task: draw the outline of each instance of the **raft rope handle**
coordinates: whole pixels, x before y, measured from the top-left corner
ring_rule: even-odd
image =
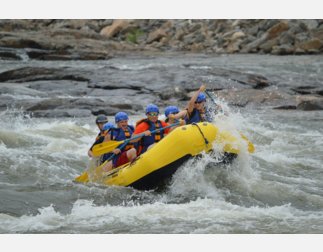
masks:
[[[192,122],[192,125],[197,126],[198,129],[204,139],[206,145],[210,144],[209,143],[209,142],[205,136],[204,135],[202,131],[198,125],[194,122],[193,124]]]

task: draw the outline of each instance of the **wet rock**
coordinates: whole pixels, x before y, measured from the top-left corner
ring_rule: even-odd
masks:
[[[265,19],[260,21],[259,22],[259,28],[260,28],[259,30],[267,31],[271,28],[274,27],[281,22],[280,20],[276,19]]]
[[[294,105],[285,105],[281,106],[275,107],[272,109],[283,110],[295,110],[296,108],[296,106]]]
[[[88,94],[91,90],[87,88],[87,84],[86,82],[82,82],[66,80],[51,80],[39,81],[41,80],[33,82],[27,82],[29,83],[25,86],[27,87],[38,91],[45,92],[51,97],[56,96],[83,96]]]
[[[313,38],[316,38],[320,40],[321,42],[323,39],[323,27],[321,28],[312,30],[311,33]]]
[[[292,88],[290,89],[292,90],[299,94],[305,95],[310,94],[314,94],[323,95],[323,89],[321,87],[315,86],[298,86],[300,87]]]
[[[277,55],[285,55],[292,54],[295,50],[295,49],[292,45],[288,45],[287,44],[283,45],[277,46],[276,45],[272,47],[272,54]]]
[[[53,110],[60,107],[65,106],[76,100],[77,99],[73,99],[55,98],[49,98],[36,103],[36,104],[28,108],[27,111],[31,111],[48,110]]]
[[[113,21],[112,25],[106,27],[101,30],[100,33],[103,36],[109,38],[114,37],[116,34],[125,29],[128,27],[129,23],[127,20],[117,19]]]
[[[93,108],[91,112],[94,115],[104,114],[108,116],[113,116],[117,113],[120,112],[120,109],[111,107],[95,107],[97,108]],[[128,111],[122,110],[125,112],[132,115],[133,111]]]
[[[181,101],[189,100],[190,98],[187,93],[185,89],[182,87],[174,86],[176,87],[169,87],[160,92],[157,92],[158,96],[159,94],[160,99],[164,100],[168,100],[172,98],[176,98],[178,100],[183,100]]]
[[[158,29],[152,32],[148,35],[147,43],[149,44],[155,41],[158,41],[162,39],[162,38],[167,36],[167,34],[165,30],[163,29]]]
[[[269,53],[272,52],[273,47],[276,46],[277,46],[278,42],[279,42],[277,38],[271,40],[269,40],[264,43],[258,47],[265,53]]]
[[[22,96],[41,97],[45,97],[49,96],[44,92],[41,92],[27,87],[20,85],[22,84],[4,83],[0,83],[0,94],[7,94],[15,96]]]
[[[66,51],[31,51],[27,52],[27,54],[30,59],[45,60],[104,60],[111,59],[113,56],[110,55],[106,52],[82,51],[78,51],[68,50]]]
[[[323,46],[323,41],[320,40],[316,38],[306,41],[303,42],[298,44],[297,46],[302,49],[309,52],[312,50],[314,50],[319,51]]]
[[[92,113],[90,110],[82,109],[55,109],[53,110],[36,110],[30,113],[32,117],[36,117],[53,118],[64,118],[69,117],[73,118],[76,117],[88,117],[92,115]]]
[[[278,23],[273,26],[268,30],[266,36],[268,37],[266,38],[270,40],[277,37],[282,33],[287,30],[288,30],[289,26],[287,22],[280,22]]]
[[[290,31],[289,29],[288,31],[287,31],[283,33],[282,34],[279,38],[276,38],[279,42],[280,45],[289,44],[289,45],[293,45],[295,42],[295,36]]]
[[[240,90],[225,90],[217,91],[216,94],[218,97],[223,99],[229,103],[229,105],[241,107],[250,106],[257,106],[262,105],[271,106],[275,106],[279,105],[284,106],[290,106],[292,102],[294,106],[296,103],[295,99],[291,96],[277,90],[267,90],[245,89]]]
[[[231,37],[230,40],[233,41],[244,38],[245,36],[246,38],[246,34],[244,32],[240,31],[236,32],[234,32]]]
[[[259,75],[242,73],[237,71],[220,69],[212,69],[214,70],[209,70],[208,73],[213,73],[211,74],[222,76],[220,77],[226,78],[244,85],[250,86],[253,88],[257,89],[261,89],[270,85],[270,84],[267,78],[263,76]]]
[[[5,37],[0,40],[0,46],[12,48],[30,48],[43,49],[43,46],[39,43],[34,40],[18,36],[14,35],[12,36]]]
[[[21,60],[21,56],[20,58],[17,54],[16,56],[16,53],[10,52],[0,51],[0,60]]]
[[[249,43],[240,51],[243,53],[248,53],[257,52],[259,46],[267,41],[267,34],[262,35],[260,38],[258,38],[250,43]]]
[[[308,19],[309,20],[301,20],[302,23],[305,24],[305,25],[307,29],[307,30],[311,30],[317,28],[319,23],[318,22],[317,20],[313,20],[312,18],[312,20]]]
[[[121,88],[119,89],[110,89],[112,90],[107,89],[95,88],[91,88],[88,93],[88,96],[95,97],[104,97],[107,99],[123,96],[135,96],[137,93],[137,91],[135,90]]]
[[[0,82],[13,82],[17,83],[22,82],[27,82],[39,80],[68,80],[85,81],[89,81],[89,79],[79,75],[70,72],[66,69],[55,69],[51,68],[33,67],[23,67],[25,68],[21,68],[7,71],[0,73]]]
[[[240,50],[240,46],[242,42],[242,40],[240,39],[236,40],[235,40],[229,43],[226,50],[228,53],[232,53],[239,52]]]
[[[111,103],[100,98],[82,97],[83,98],[79,98],[71,100],[70,100],[69,104],[68,104],[63,107],[73,108],[75,107],[85,109],[90,109],[94,107],[102,107],[110,105]]]
[[[319,98],[314,96],[305,96],[298,99],[301,101],[297,104],[296,109],[299,110],[308,111],[319,110],[323,110],[323,98]]]

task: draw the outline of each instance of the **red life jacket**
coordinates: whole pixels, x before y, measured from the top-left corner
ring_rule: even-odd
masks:
[[[138,155],[143,153],[147,150],[149,146],[160,141],[164,136],[164,130],[161,130],[151,134],[151,136],[146,136],[142,137],[139,144]],[[153,131],[160,128],[163,128],[162,124],[160,120],[157,120],[156,123],[151,122],[151,121],[146,118],[137,122],[136,125],[137,126],[142,123],[144,123],[148,124],[149,128],[148,129],[149,131]]]

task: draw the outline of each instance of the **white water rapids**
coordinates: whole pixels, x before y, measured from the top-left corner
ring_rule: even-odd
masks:
[[[323,233],[323,192],[322,171],[323,143],[322,130],[319,126],[323,118],[322,112],[295,112],[269,111],[258,111],[255,118],[255,111],[232,112],[226,121],[218,121],[218,125],[230,127],[233,125],[247,136],[256,146],[256,152],[251,155],[243,153],[230,165],[216,165],[217,159],[206,154],[200,161],[190,160],[174,174],[171,185],[164,192],[138,191],[130,188],[94,186],[76,184],[71,181],[85,169],[88,160],[86,153],[96,134],[93,118],[52,120],[25,118],[18,113],[5,112],[1,114],[0,146],[1,160],[0,195],[1,202],[0,233],[213,233]]]

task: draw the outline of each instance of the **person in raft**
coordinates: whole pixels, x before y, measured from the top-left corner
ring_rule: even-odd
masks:
[[[134,127],[128,124],[129,117],[128,117],[127,113],[123,112],[118,112],[115,116],[115,121],[117,128],[111,128],[106,136],[104,141],[111,141],[109,140],[117,141],[121,141],[126,140],[131,138],[134,131]],[[115,154],[112,160],[109,161],[102,169],[107,172],[114,168],[116,168],[126,163],[131,162],[136,159],[137,155],[137,151],[133,143],[130,142],[121,149],[117,148],[112,151]]]
[[[157,143],[169,133],[172,129],[173,128],[161,129],[162,128],[169,126],[170,124],[167,123],[158,119],[159,113],[159,109],[157,105],[153,104],[149,104],[148,106],[147,104],[146,110],[145,110],[147,118],[142,119],[137,122],[133,137],[140,136],[138,135],[143,134],[145,135],[133,141],[140,141],[139,143],[138,150],[137,154],[139,155],[144,153],[156,143]],[[158,129],[162,130],[156,132],[154,133],[150,133]]]
[[[105,139],[105,137],[111,129],[115,128],[114,124],[110,122],[107,122],[103,127],[103,131],[105,131],[105,135],[102,141],[102,143]],[[108,152],[110,153],[106,153],[100,156],[99,165],[103,163],[113,155],[113,152]]]
[[[209,110],[207,109],[206,104],[206,96],[203,92],[205,91],[206,87],[205,85],[201,85],[199,89],[193,95],[188,104],[186,109],[174,115],[170,114],[168,118],[173,119],[185,118],[186,124],[196,123],[206,121],[210,122],[214,121]]]
[[[107,134],[107,129],[104,129],[104,125],[109,122],[107,116],[101,114],[97,116],[95,121],[97,126],[99,130],[99,132],[96,138],[94,143],[93,143],[91,147],[88,151],[88,155],[89,157],[93,157],[92,148],[93,150],[94,145],[98,144],[103,142],[105,137]]]

